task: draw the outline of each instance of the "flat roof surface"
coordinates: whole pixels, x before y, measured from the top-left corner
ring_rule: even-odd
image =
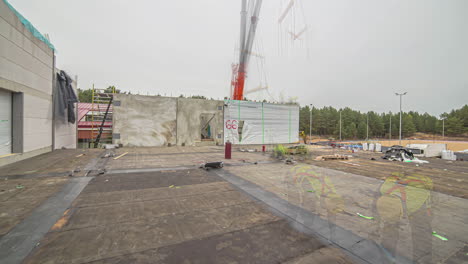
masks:
[[[287,164],[271,157],[271,152],[261,153],[261,146],[234,147],[232,160],[224,160],[224,147],[205,146],[201,147],[171,147],[69,150],[59,150],[2,167],[0,174],[0,206],[2,213],[0,220],[0,260],[19,260],[25,263],[380,263],[395,261],[402,263],[423,262],[461,263],[466,260],[468,233],[468,204],[466,198],[466,182],[468,162],[451,162],[430,158],[430,164],[418,165],[379,160],[379,154],[366,152],[350,153],[344,150],[310,146],[309,156],[294,156],[295,164]],[[403,179],[418,177],[431,183],[419,186],[399,181],[398,194],[392,191],[387,196],[385,190],[396,174]],[[348,161],[315,161],[313,157],[328,154],[344,154],[352,156]],[[225,161],[225,168],[206,170],[199,168],[199,164],[210,161]],[[393,197],[406,193],[406,208],[401,212],[401,197]],[[432,230],[448,240],[444,241],[433,235]]]

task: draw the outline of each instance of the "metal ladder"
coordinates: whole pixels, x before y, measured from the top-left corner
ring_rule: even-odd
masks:
[[[105,121],[112,121],[112,114],[109,113],[110,107],[113,101],[113,95],[115,94],[115,90],[114,86],[109,92],[109,88],[105,89],[96,89],[93,84],[92,95],[91,120],[91,138],[90,147],[98,148],[99,144],[106,143],[112,144],[112,129],[105,128]]]

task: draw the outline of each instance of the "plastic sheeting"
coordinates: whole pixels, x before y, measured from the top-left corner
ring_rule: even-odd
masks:
[[[7,0],[3,0],[3,1],[8,7],[18,18],[23,25],[30,31],[32,35],[43,42],[51,49],[55,51],[55,48],[49,40],[44,36],[32,25],[30,21],[29,21],[18,12]]]
[[[294,143],[299,141],[299,106],[295,105],[274,104],[257,102],[230,100],[225,100],[224,117],[224,142],[229,141],[234,144],[267,144],[290,143]]]

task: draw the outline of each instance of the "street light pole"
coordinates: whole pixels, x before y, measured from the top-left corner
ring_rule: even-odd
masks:
[[[309,136],[309,141],[310,143],[312,139],[311,135],[312,127],[312,112],[313,106],[314,105],[310,104],[310,109],[311,107],[310,112],[310,121]]]
[[[392,126],[391,128],[392,125],[391,124],[392,119],[392,115],[390,113],[390,118],[389,133],[389,140],[391,140],[391,135],[392,137],[391,131]]]
[[[368,112],[367,115],[367,124],[366,137],[366,141],[369,140],[369,125]]]
[[[446,118],[442,119],[443,123],[443,128],[442,135],[444,141],[445,130],[445,126],[444,123],[445,119]]]
[[[395,93],[396,96],[400,96],[400,117],[399,134],[399,145],[401,145],[402,131],[402,96],[407,94],[407,92],[403,92],[405,93]]]
[[[342,135],[341,130],[342,132],[342,118],[341,111],[340,109],[340,114],[339,129],[340,127],[339,133],[339,137],[340,141],[342,140],[342,136],[340,135]]]

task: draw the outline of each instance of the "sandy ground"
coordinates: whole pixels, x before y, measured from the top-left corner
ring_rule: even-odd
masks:
[[[446,144],[448,150],[457,151],[462,151],[468,149],[468,141],[450,141],[444,140],[446,141],[440,140],[402,140],[401,145],[405,146],[409,144],[429,144],[433,143],[442,144]],[[391,140],[393,141],[386,140],[372,140],[368,142],[374,142],[379,143],[385,146],[399,145],[399,140]],[[366,142],[367,141],[362,141],[362,143]]]
[[[310,146],[310,155],[312,156],[303,162],[313,165],[361,175],[382,180],[392,173],[404,170],[409,173],[415,173],[425,175],[430,177],[433,185],[433,190],[439,192],[463,198],[468,198],[468,162],[464,161],[448,161],[437,158],[420,158],[430,163],[417,165],[412,163],[393,162],[381,159],[382,153],[378,153],[362,151],[354,153],[346,150],[329,148],[318,146]],[[331,154],[341,154],[350,156],[350,159],[346,161],[315,161],[314,157],[322,155],[328,155]]]
[[[404,139],[401,141],[401,145],[405,146],[409,144],[429,144],[433,143],[442,144],[446,144],[448,150],[457,151],[462,151],[468,149],[468,140],[455,140],[448,138],[444,140],[440,137],[430,139],[414,139],[412,140]],[[400,143],[398,139],[387,140],[385,139],[372,139],[367,141],[363,140],[351,140],[353,141],[344,140],[341,142],[346,142],[367,143],[371,142],[372,143],[379,143],[383,146],[388,146],[399,145]],[[321,139],[315,138],[311,142],[329,141],[325,138]],[[303,140],[301,139],[300,143],[303,143]]]

